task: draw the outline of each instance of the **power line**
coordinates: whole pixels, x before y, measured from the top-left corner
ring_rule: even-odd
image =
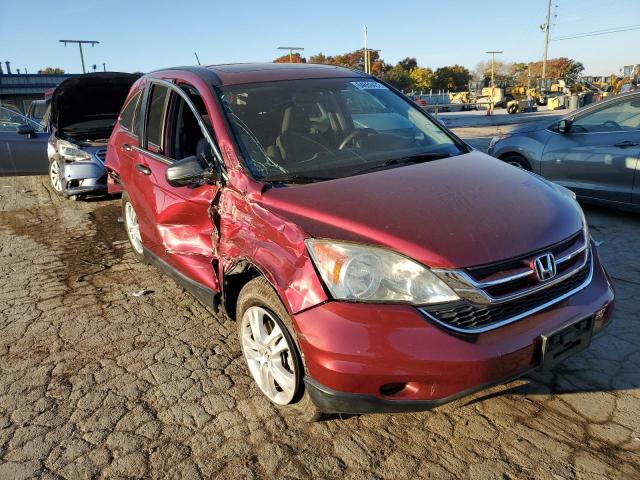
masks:
[[[562,36],[551,39],[551,41],[559,41],[572,39],[589,37],[623,32],[636,30],[640,29],[640,25],[630,25],[630,26],[610,28],[611,29],[598,30]]]

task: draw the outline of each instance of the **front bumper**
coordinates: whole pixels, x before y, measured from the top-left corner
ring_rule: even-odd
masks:
[[[321,410],[332,413],[402,412],[428,409],[488,387],[515,379],[538,367],[540,362],[541,337],[577,320],[602,312],[602,316],[595,321],[594,330],[600,330],[610,319],[614,300],[613,288],[594,251],[594,273],[589,285],[574,295],[540,312],[503,327],[476,335],[457,334],[433,323],[415,308],[403,305],[382,305],[330,302],[295,315],[294,322],[307,369],[306,386],[311,397]]]
[[[94,160],[90,162],[85,162],[65,163],[61,160],[61,176],[64,196],[69,196],[83,194],[101,194],[107,192],[107,179],[105,167],[99,160]]]

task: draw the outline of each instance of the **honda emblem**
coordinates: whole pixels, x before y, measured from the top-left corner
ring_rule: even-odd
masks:
[[[545,253],[537,257],[533,260],[533,268],[540,282],[546,281],[556,276],[557,268],[555,258],[553,254],[549,253]]]

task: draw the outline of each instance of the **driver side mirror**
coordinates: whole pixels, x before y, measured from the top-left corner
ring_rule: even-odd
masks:
[[[31,125],[24,123],[26,124],[20,124],[17,128],[16,132],[20,135],[29,135],[27,136],[32,137],[36,134],[35,128]]]
[[[198,155],[190,156],[175,162],[169,166],[166,170],[165,176],[168,183],[173,187],[192,186],[197,186],[209,183],[217,183],[220,179],[220,172],[214,167],[217,163],[214,161],[211,163],[198,152]]]
[[[571,128],[571,121],[566,119],[565,119],[558,121],[557,127],[557,131],[562,134],[566,134],[570,132]]]

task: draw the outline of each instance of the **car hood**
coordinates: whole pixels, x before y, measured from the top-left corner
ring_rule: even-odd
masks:
[[[481,265],[507,259],[540,249],[565,239],[580,230],[582,223],[580,208],[568,192],[537,176],[475,151],[465,155],[324,182],[269,189],[262,195],[261,204],[275,213],[296,223],[312,236],[386,246],[432,267],[453,268]]]
[[[531,133],[532,132],[545,129],[549,127],[551,123],[548,119],[542,120],[544,121],[529,122],[516,127],[509,130],[505,135],[511,135]]]
[[[57,132],[64,132],[66,127],[98,117],[104,117],[111,116],[116,119],[133,84],[141,75],[135,74],[112,72],[102,72],[73,76],[60,83],[53,92],[51,99],[51,125]]]

